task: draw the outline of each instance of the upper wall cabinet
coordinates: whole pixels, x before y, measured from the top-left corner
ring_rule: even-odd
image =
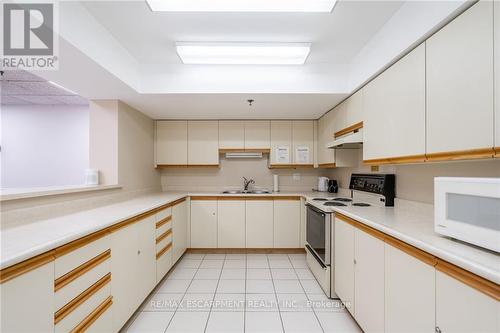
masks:
[[[495,85],[495,118],[496,122],[495,127],[495,137],[496,157],[500,157],[500,33],[494,33],[495,39],[494,43],[495,47],[494,53],[495,73]],[[500,3],[497,1],[493,2],[494,8],[494,22],[495,30],[493,31],[500,32]]]
[[[363,158],[365,163],[371,162],[379,164],[396,162],[401,160],[410,161],[425,161],[425,45],[422,44],[372,81],[364,89],[364,102],[365,108]]]
[[[344,102],[346,111],[345,115],[342,122],[340,122],[340,126],[344,128],[352,126],[361,122],[364,120],[364,106],[363,93],[364,95],[363,89],[360,89],[350,97]]]
[[[332,111],[327,113],[322,117],[318,121],[318,150],[317,148],[318,156],[317,160],[319,167],[335,167],[335,150],[326,148],[327,142],[333,141],[334,132],[335,132],[334,128],[333,115],[334,111]]]
[[[156,121],[156,165],[184,166],[187,165],[188,161],[187,125],[187,121]]]
[[[271,143],[270,164],[271,166],[282,165],[290,165],[292,162],[292,121],[271,121]]]
[[[229,150],[236,149],[241,150],[245,148],[245,125],[244,121],[235,121],[229,120],[227,121],[219,121],[219,149],[225,149]]]
[[[219,165],[219,154],[218,150],[219,146],[218,141],[218,121],[188,121],[188,165],[201,165],[199,166],[215,165]]]
[[[314,163],[314,121],[310,120],[304,121],[292,121],[292,132],[293,164],[296,165],[308,166],[312,167]]]
[[[428,39],[426,43],[427,83],[427,152],[429,160],[457,159],[491,157],[492,153],[494,127],[493,94],[493,1],[480,1]]]
[[[245,141],[244,148],[248,150],[250,149],[263,150],[270,150],[270,121],[260,120],[255,121],[244,121],[244,133]]]

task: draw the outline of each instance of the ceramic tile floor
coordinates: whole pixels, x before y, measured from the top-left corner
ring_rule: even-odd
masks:
[[[175,268],[143,305],[139,313],[125,331],[130,333],[201,332],[323,332],[362,332],[339,302],[327,298],[307,267],[304,254],[186,254]]]

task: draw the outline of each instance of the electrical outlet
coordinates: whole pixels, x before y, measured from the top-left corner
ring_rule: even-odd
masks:
[[[302,176],[298,173],[294,173],[293,176],[293,180],[296,181],[300,181],[301,177]]]

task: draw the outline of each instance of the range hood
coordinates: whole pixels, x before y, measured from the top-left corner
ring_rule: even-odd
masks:
[[[226,160],[227,159],[232,159],[239,158],[243,159],[256,158],[262,158],[263,154],[260,152],[227,152],[229,153],[225,153]]]
[[[332,149],[358,149],[362,147],[363,143],[363,130],[362,128],[337,138],[333,141],[327,144],[327,148]]]

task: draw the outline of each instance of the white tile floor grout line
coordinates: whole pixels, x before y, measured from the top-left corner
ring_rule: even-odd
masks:
[[[273,276],[272,275],[271,266],[269,260],[269,258],[266,254],[266,257],[269,269],[271,275],[271,279],[273,286],[274,294],[273,294],[276,301],[276,305],[278,310],[278,316],[279,314],[281,324],[282,332],[285,332],[285,329],[281,312],[278,299],[275,285]]]

